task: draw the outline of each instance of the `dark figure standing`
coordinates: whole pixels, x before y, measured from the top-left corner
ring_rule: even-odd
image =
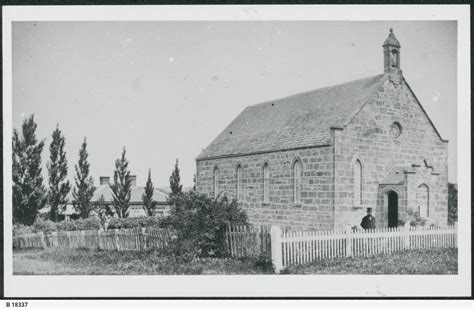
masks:
[[[376,221],[374,217],[372,215],[372,208],[367,208],[367,214],[362,220],[361,224],[362,228],[367,229],[375,229],[376,227]]]

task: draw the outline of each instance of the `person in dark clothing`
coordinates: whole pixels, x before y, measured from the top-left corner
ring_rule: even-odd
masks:
[[[367,229],[375,229],[376,227],[376,221],[374,217],[372,215],[372,208],[367,208],[367,214],[362,220],[361,224],[360,224],[362,228]]]

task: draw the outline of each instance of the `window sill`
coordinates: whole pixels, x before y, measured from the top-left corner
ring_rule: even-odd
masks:
[[[262,202],[261,205],[264,206],[270,206],[270,203],[268,202]]]

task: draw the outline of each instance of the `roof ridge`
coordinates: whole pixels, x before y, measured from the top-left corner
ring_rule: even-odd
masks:
[[[375,79],[376,77],[380,77],[384,75],[386,75],[386,73],[381,73],[383,74],[379,74],[367,77],[349,81],[341,83],[314,89],[301,92],[289,95],[283,97],[279,97],[275,99],[272,99],[261,102],[247,106],[245,109],[253,107],[270,103],[288,99],[293,97],[312,93],[332,88],[344,86],[355,83],[364,81],[365,80]]]

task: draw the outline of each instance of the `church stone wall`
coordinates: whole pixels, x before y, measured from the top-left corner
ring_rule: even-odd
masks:
[[[359,225],[362,218],[366,213],[366,207],[372,207],[379,227],[387,225],[387,206],[379,185],[394,167],[408,167],[415,163],[414,172],[405,175],[404,185],[396,188],[404,187],[399,205],[399,219],[407,220],[407,208],[417,209],[416,193],[418,186],[424,183],[429,187],[429,219],[437,224],[447,224],[448,176],[447,158],[448,154],[448,143],[440,139],[413,95],[405,83],[398,84],[387,81],[377,94],[364,107],[344,130],[334,130],[335,148],[335,228],[343,227],[349,225]],[[358,158],[362,165],[362,200],[361,207],[354,207],[354,182],[353,171],[354,163]],[[402,127],[401,135],[395,138],[390,125],[397,121]]]
[[[216,165],[219,169],[219,190],[224,192],[230,197],[236,197],[237,187],[237,165],[240,164],[242,168],[242,200],[238,202],[246,211],[252,224],[276,224],[281,226],[302,227],[308,227],[325,230],[333,228],[334,216],[333,200],[334,196],[333,177],[333,146],[273,152],[265,154],[259,154],[197,161],[197,191],[214,197],[213,184],[213,172]],[[293,202],[292,169],[293,161],[298,158],[302,164],[301,193],[301,204],[297,205]],[[263,166],[267,161],[270,171],[269,192],[269,204],[263,203]]]

